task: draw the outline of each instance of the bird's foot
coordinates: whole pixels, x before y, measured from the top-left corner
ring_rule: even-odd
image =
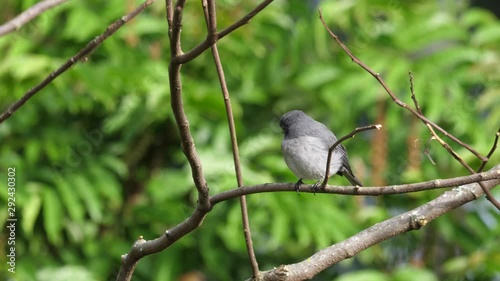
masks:
[[[302,179],[299,179],[295,185],[295,190],[298,194],[300,197],[300,186],[303,184]]]
[[[315,184],[313,184],[312,188],[314,196],[315,195],[317,190],[321,189],[320,188],[322,189],[323,188],[322,181],[323,183],[323,179],[318,180]]]

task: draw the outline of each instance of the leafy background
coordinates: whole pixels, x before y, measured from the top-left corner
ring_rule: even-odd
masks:
[[[425,115],[484,154],[489,151],[500,120],[500,23],[494,14],[464,1],[292,1],[275,1],[247,25],[218,42],[234,109],[246,185],[296,180],[283,161],[280,152],[281,133],[277,122],[282,113],[298,107],[326,124],[339,136],[362,124],[383,123],[383,131],[363,133],[345,143],[356,175],[367,185],[397,184],[466,175],[466,171],[435,142],[430,142],[428,129],[404,110],[394,105],[376,81],[352,62],[328,36],[316,14],[320,6],[329,25],[362,60],[379,72],[400,99],[411,105],[408,70],[414,74],[416,92]],[[7,167],[16,167],[17,253],[16,275],[10,274],[2,265],[1,280],[115,280],[121,257],[139,235],[151,240],[192,214],[196,198],[188,164],[180,150],[178,134],[170,111],[167,67],[169,56],[164,4],[160,0],[100,46],[86,62],[78,64],[40,92],[0,127],[0,164],[4,184]],[[438,219],[417,232],[408,233],[375,246],[321,273],[314,280],[500,280],[500,222],[498,213],[482,198]],[[430,191],[374,198],[286,193],[268,193],[248,196],[251,228],[261,270],[302,260],[319,249],[346,238],[378,222],[418,206],[444,192]],[[0,109],[5,109],[106,28],[109,24],[134,8],[140,1],[70,1],[47,12],[14,33],[0,38]],[[185,237],[164,252],[142,259],[132,280],[241,280],[251,275],[243,239],[238,201],[233,199],[216,206],[199,229]],[[236,187],[224,107],[211,57],[206,53],[183,67],[184,102],[212,195]],[[183,50],[188,50],[206,37],[200,3],[189,0],[184,11]],[[254,7],[259,1],[218,0],[218,27],[228,26]],[[0,16],[2,23],[37,2],[33,0],[4,1]],[[476,169],[480,163],[469,152],[452,143],[452,147]],[[349,184],[344,178],[333,177],[330,184]],[[0,192],[2,207],[7,203],[7,192]],[[496,152],[487,169],[500,162]],[[0,261],[5,265],[7,252],[1,252]],[[7,212],[1,211],[0,221],[6,222]],[[423,153],[427,147],[435,165]],[[0,238],[2,245],[6,245],[6,230]]]

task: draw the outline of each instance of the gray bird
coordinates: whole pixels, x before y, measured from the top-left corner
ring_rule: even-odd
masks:
[[[294,188],[299,192],[303,179],[310,180],[318,180],[313,186],[314,190],[319,187],[325,176],[326,165],[329,148],[337,141],[336,136],[323,124],[313,119],[302,111],[298,110],[294,110],[284,114],[280,120],[280,126],[283,130],[284,136],[281,147],[285,162],[291,170],[299,179]],[[352,171],[347,157],[347,153],[344,146],[338,145],[332,153],[330,165],[330,175],[338,174],[347,178],[353,185],[362,186],[361,182],[355,177]]]

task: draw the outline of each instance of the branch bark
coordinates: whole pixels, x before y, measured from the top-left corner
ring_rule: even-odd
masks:
[[[446,192],[435,199],[415,209],[374,225],[371,227],[343,241],[326,248],[320,251],[298,263],[287,265],[282,265],[275,269],[263,272],[261,281],[285,281],[305,280],[310,279],[323,270],[341,261],[349,258],[364,250],[385,240],[410,231],[420,229],[433,220],[461,206],[482,196],[484,192],[478,183],[471,183]],[[500,183],[500,179],[493,180],[482,182],[489,190]],[[500,165],[496,165],[490,172],[500,174]]]
[[[413,77],[410,72],[410,86],[411,96],[416,108],[417,109],[413,109],[397,98],[379,74],[374,71],[362,61],[358,59],[342,41],[333,33],[324,20],[320,9],[318,14],[323,25],[330,35],[351,59],[354,62],[375,78],[391,98],[393,102],[409,111],[424,123],[429,129],[434,138],[460,163],[471,173],[476,173],[456,152],[452,150],[450,146],[444,141],[434,132],[434,128],[456,143],[468,150],[483,162],[485,166],[489,159],[489,158],[482,155],[472,147],[446,131],[423,115],[416,99],[413,87]],[[500,203],[492,195],[487,188],[480,183],[480,185],[485,193],[488,200],[500,211]],[[497,139],[495,139],[495,143],[491,151],[495,151]]]
[[[319,16],[322,23],[325,28],[330,35],[350,58],[353,62],[357,64],[375,78],[384,89],[394,102],[399,106],[409,111],[423,122],[428,123],[437,130],[442,133],[453,141],[467,149],[479,159],[482,161],[486,158],[469,145],[460,140],[421,114],[416,110],[410,107],[406,104],[397,98],[396,96],[381,77],[380,74],[375,72],[368,66],[363,62],[357,58],[341,40],[331,30],[327,25],[322,16],[321,10],[319,10]]]
[[[323,193],[345,195],[354,195],[375,196],[399,194],[410,193],[451,187],[483,181],[494,180],[500,179],[500,169],[493,169],[486,172],[447,179],[438,179],[424,182],[396,185],[377,187],[336,186],[328,185],[321,189],[315,190],[312,185],[301,185],[301,193]],[[245,195],[268,192],[291,192],[295,191],[295,183],[267,183],[253,186],[246,186],[240,189],[233,189],[211,196],[210,201],[213,206],[223,201]]]
[[[39,2],[20,14],[4,24],[0,26],[0,36],[2,36],[19,29],[24,25],[47,10],[50,9],[67,1],[68,0],[45,0]]]
[[[44,80],[24,94],[21,98],[9,106],[0,116],[0,124],[6,120],[32,97],[59,76],[79,61],[86,58],[105,40],[116,32],[120,28],[136,16],[146,8],[154,3],[157,0],[147,0],[130,13],[124,16],[107,27],[105,31],[100,35],[88,43],[85,48],[81,49],[77,54],[72,57],[57,69],[48,75]]]
[[[209,48],[216,42],[237,29],[246,24],[256,15],[271,3],[274,0],[265,0],[246,15],[239,20],[219,32],[215,33],[215,35],[210,36],[192,49],[176,58],[177,62],[182,63],[186,63],[194,59]],[[212,41],[214,37],[217,38],[216,41]]]
[[[339,145],[344,141],[350,138],[352,138],[358,133],[363,131],[375,129],[379,130],[383,127],[380,123],[375,125],[371,125],[358,128],[357,128],[347,135],[344,136],[339,139],[329,148],[327,161],[325,169],[325,177],[321,185],[321,186],[325,186],[328,182],[330,175],[330,169],[331,157],[332,153],[338,145]]]
[[[229,91],[226,82],[223,68],[216,43],[214,43],[211,48],[213,57],[217,72],[220,84],[228,121],[235,171],[237,185],[241,188],[244,184],[239,155],[239,150],[235,126]],[[239,196],[242,219],[243,232],[247,249],[247,251],[254,278],[258,278],[259,274],[258,264],[253,247],[250,225],[249,221],[247,204],[245,195],[240,197]],[[204,11],[208,34],[207,39],[214,42],[217,41],[216,33],[217,27],[215,1],[213,0],[202,0],[202,4]]]

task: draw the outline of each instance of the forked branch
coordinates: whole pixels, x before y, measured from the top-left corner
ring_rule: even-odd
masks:
[[[399,106],[404,108],[409,111],[414,115],[425,123],[428,123],[434,128],[458,144],[462,146],[468,150],[478,158],[482,161],[486,158],[483,156],[473,148],[469,145],[463,142],[421,114],[416,110],[410,107],[406,104],[397,98],[396,96],[390,89],[380,75],[374,71],[368,66],[363,62],[357,58],[341,40],[333,33],[324,20],[320,9],[319,11],[319,16],[322,23],[330,35],[344,51],[351,59],[355,63],[357,64],[374,77],[381,85],[389,95],[394,102]]]
[[[85,48],[81,49],[77,54],[72,57],[57,69],[51,73],[40,83],[28,91],[18,100],[9,106],[5,112],[0,115],[0,124],[6,120],[32,97],[55,79],[66,71],[80,60],[84,60],[105,40],[115,33],[120,28],[136,16],[146,8],[154,3],[157,0],[147,0],[135,9],[135,10],[124,16],[107,27],[105,31],[100,35],[88,43]]]
[[[413,109],[397,98],[379,74],[375,72],[363,62],[357,58],[343,42],[333,33],[324,20],[320,9],[318,14],[323,25],[330,35],[351,59],[355,63],[357,64],[374,77],[381,85],[395,103],[409,111],[424,123],[429,129],[434,138],[458,161],[470,172],[474,174],[474,170],[466,163],[461,158],[456,152],[452,150],[450,146],[437,135],[434,130],[435,129],[442,133],[447,137],[472,153],[485,165],[489,158],[482,155],[469,145],[463,142],[453,135],[449,133],[423,115],[420,107],[415,96],[413,84],[413,77],[410,72],[410,85],[411,97],[415,105],[416,109]],[[487,198],[499,211],[500,209],[500,203],[492,195],[487,188],[480,183]]]
[[[244,184],[240,161],[238,144],[234,119],[229,92],[226,82],[224,72],[216,43],[214,43],[211,48],[212,53],[223,97],[229,129],[232,147],[233,159],[237,184],[241,188]],[[258,263],[254,252],[246,200],[245,196],[239,196],[242,219],[243,232],[245,239],[246,246],[254,278],[258,278],[259,272]],[[202,0],[202,4],[207,25],[208,34],[207,39],[214,42],[217,42],[217,34],[215,0]]]
[[[262,281],[274,281],[279,280],[288,281],[309,280],[325,269],[343,260],[347,259],[372,246],[391,238],[413,230],[417,230],[423,227],[433,220],[463,205],[480,197],[484,193],[477,183],[471,183],[446,192],[435,199],[423,205],[405,213],[376,224],[356,234],[345,240],[321,250],[300,262],[294,264],[282,265],[277,268],[261,273]],[[491,189],[500,183],[500,179],[483,182],[487,189]],[[500,165],[498,165],[491,170],[492,173],[500,173]]]
[[[47,10],[50,9],[67,1],[68,0],[43,0],[34,5],[20,14],[4,24],[0,26],[0,36],[4,35],[19,29],[24,25]]]
[[[325,177],[321,185],[321,186],[325,187],[328,182],[330,175],[330,171],[331,157],[333,152],[337,146],[338,146],[344,141],[350,138],[352,138],[358,133],[363,131],[375,129],[380,130],[381,127],[382,129],[382,125],[378,124],[374,125],[371,125],[357,128],[350,133],[344,136],[339,139],[329,148],[327,161],[326,165],[325,169],[326,167]]]

